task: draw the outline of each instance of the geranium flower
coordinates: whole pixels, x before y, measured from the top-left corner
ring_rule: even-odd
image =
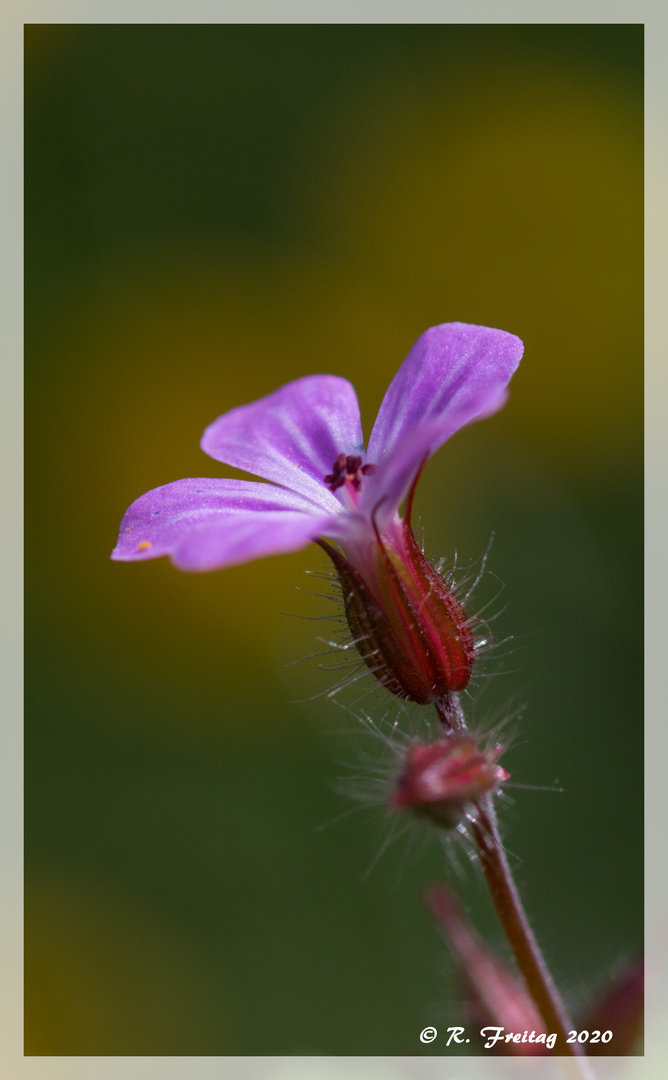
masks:
[[[452,322],[431,328],[417,340],[387,390],[365,451],[358,404],[353,386],[343,378],[323,374],[298,379],[256,402],[229,411],[206,428],[200,447],[214,459],[264,478],[271,483],[226,479],[184,479],[156,488],[136,500],[125,513],[112,559],[134,561],[169,555],[176,567],[190,571],[209,571],[301,548],[315,539],[331,555],[343,585],[346,614],[363,659],[391,691],[412,700],[432,701],[467,684],[473,660],[473,644],[466,616],[449,589],[421,553],[410,528],[411,493],[424,462],[460,427],[496,412],[506,401],[506,387],[524,351],[520,339],[504,331]],[[410,491],[409,510],[402,519],[400,505]]]

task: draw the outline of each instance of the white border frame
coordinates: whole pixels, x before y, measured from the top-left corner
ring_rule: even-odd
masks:
[[[648,228],[646,232],[646,438],[647,674],[647,783],[646,802],[648,1003],[645,1058],[595,1060],[592,1065],[601,1080],[612,1071],[619,1080],[660,1080],[668,1058],[668,893],[664,818],[668,752],[662,673],[668,648],[666,625],[668,564],[663,537],[668,536],[668,359],[662,346],[666,333],[668,209],[668,8],[641,0],[387,0],[245,0],[244,4],[223,0],[5,0],[0,15],[0,130],[2,138],[0,219],[2,223],[0,310],[4,346],[0,371],[0,460],[3,472],[0,574],[2,578],[0,673],[5,721],[0,729],[0,823],[3,857],[0,933],[0,1073],[7,1080],[115,1080],[120,1074],[126,1080],[223,1078],[227,1080],[356,1080],[363,1075],[371,1080],[431,1079],[462,1080],[492,1076],[546,1078],[560,1075],[567,1060],[512,1059],[512,1065],[491,1059],[399,1058],[23,1057],[22,962],[22,830],[18,829],[22,809],[21,550],[22,341],[23,73],[23,25],[29,23],[641,23],[646,25],[646,187]]]

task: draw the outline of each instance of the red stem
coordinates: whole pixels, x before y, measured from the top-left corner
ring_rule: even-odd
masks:
[[[501,840],[491,794],[476,802],[478,817],[472,828],[478,847],[481,864],[496,910],[520,971],[525,979],[530,994],[550,1031],[557,1034],[557,1046],[563,1055],[580,1058],[577,1069],[582,1080],[588,1079],[592,1074],[581,1044],[567,1041],[568,1034],[573,1028],[530,926],[511,872]],[[465,729],[466,725],[455,694],[451,696],[454,700],[444,704],[436,703],[436,710],[446,730],[452,730],[453,726]]]
[[[557,1034],[556,1049],[563,1055],[584,1058],[584,1050],[578,1042],[567,1042],[568,1033],[574,1030],[530,926],[516,887],[499,834],[495,811],[490,796],[485,796],[477,805],[479,816],[472,828],[477,841],[481,863],[497,913],[520,970],[525,979],[529,991],[549,1030]],[[578,1071],[582,1077],[592,1076],[587,1060],[582,1060]]]

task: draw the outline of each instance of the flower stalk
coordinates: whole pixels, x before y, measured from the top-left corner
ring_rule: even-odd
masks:
[[[568,1034],[573,1028],[531,928],[516,887],[499,834],[495,810],[489,796],[485,796],[477,802],[478,817],[472,827],[477,843],[481,866],[503,929],[531,995],[549,1029],[557,1034],[557,1046],[560,1053],[578,1057],[584,1054],[582,1046],[577,1042],[568,1042]]]
[[[446,708],[442,701],[436,703],[436,711],[442,724],[445,737],[434,742],[410,747],[389,802],[391,809],[410,810],[418,817],[425,817],[447,834],[463,822],[467,822],[474,839],[482,870],[502,927],[531,997],[549,1031],[556,1035],[556,1053],[582,1059],[585,1051],[577,1041],[568,1041],[568,1034],[574,1030],[531,928],[512,875],[499,832],[493,797],[510,775],[495,762],[502,746],[481,752],[469,733],[457,695],[452,695]],[[586,1067],[582,1077],[590,1075]]]

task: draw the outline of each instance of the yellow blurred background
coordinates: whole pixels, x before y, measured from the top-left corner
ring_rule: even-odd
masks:
[[[317,650],[324,624],[286,616],[325,614],[325,602],[294,590],[313,587],[301,571],[323,567],[314,550],[208,575],[180,575],[167,561],[121,566],[108,560],[125,507],[145,490],[181,477],[236,475],[199,451],[200,433],[217,415],[307,373],[327,372],[349,377],[358,389],[367,435],[387,384],[415,338],[435,323],[460,319],[518,333],[527,348],[504,412],[457,435],[428,466],[418,494],[428,553],[475,563],[496,531],[489,567],[504,586],[497,636],[516,635],[504,661],[491,662],[472,708],[479,723],[527,703],[520,734],[503,763],[518,783],[562,786],[564,794],[517,790],[504,816],[518,877],[556,977],[576,1013],[642,941],[642,26],[530,26],[31,26],[26,27],[26,272],[28,620],[26,1053],[55,1055],[398,1054],[430,1051],[417,1041],[425,1023],[457,1022],[457,993],[449,960],[421,908],[420,887],[447,872],[436,841],[414,860],[395,844],[362,881],[385,835],[376,815],[356,815],[317,832],[348,808],[333,787],[357,751],[350,718],[314,694],[334,680],[310,662],[284,666]],[[461,887],[478,925],[503,948],[481,882],[469,871]]]

